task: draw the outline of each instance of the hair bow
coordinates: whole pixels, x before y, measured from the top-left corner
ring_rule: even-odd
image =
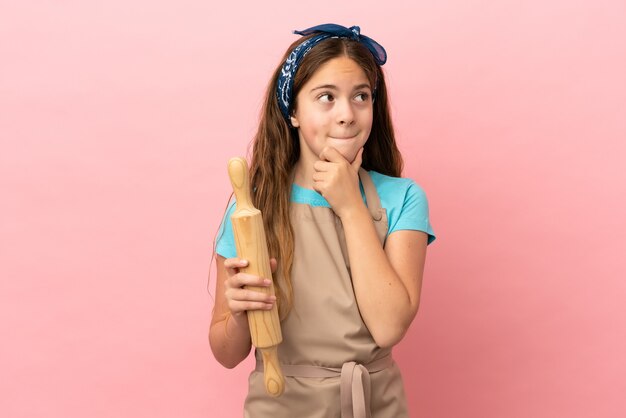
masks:
[[[322,24],[300,31],[294,30],[293,33],[304,36],[317,33],[317,35],[310,38],[297,45],[291,52],[282,66],[277,82],[277,90],[276,92],[280,109],[290,127],[291,125],[289,110],[290,106],[293,100],[292,94],[293,82],[295,74],[302,59],[316,44],[325,39],[333,37],[345,38],[349,38],[359,42],[368,48],[377,64],[381,66],[387,61],[387,55],[385,49],[373,39],[361,34],[359,26],[353,26],[349,28],[335,24]],[[374,96],[376,89],[374,85],[373,94]]]
[[[336,24],[321,24],[301,31],[295,30],[292,33],[304,36],[314,33],[326,33],[334,36],[341,37],[350,38],[360,42],[368,48],[374,57],[378,65],[384,65],[387,59],[387,55],[385,50],[382,46],[372,39],[364,35],[360,35],[360,26],[352,26],[349,28]]]

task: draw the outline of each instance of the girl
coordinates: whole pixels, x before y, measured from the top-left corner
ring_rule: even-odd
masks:
[[[285,391],[279,398],[269,398],[264,389],[261,356],[257,352],[257,367],[250,375],[243,416],[252,418],[409,417],[400,371],[391,357],[392,347],[400,341],[417,313],[427,245],[435,239],[428,217],[428,202],[422,189],[410,179],[401,178],[402,159],[396,145],[389,110],[384,76],[381,67],[387,59],[384,48],[352,27],[328,24],[293,32],[304,36],[290,46],[269,84],[253,148],[250,175],[254,204],[263,214],[269,250],[276,286],[276,298],[243,289],[244,285],[269,286],[268,279],[238,272],[248,261],[237,258],[230,217],[235,207],[231,204],[223,220],[217,242],[217,271],[216,298],[209,336],[213,354],[224,367],[233,368],[249,355],[251,342],[246,310],[269,309],[278,303],[283,339],[277,350],[285,378]]]

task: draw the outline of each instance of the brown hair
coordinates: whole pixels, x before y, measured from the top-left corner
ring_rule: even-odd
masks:
[[[260,117],[259,127],[253,141],[253,148],[250,169],[250,182],[253,193],[253,204],[262,212],[270,256],[278,259],[278,269],[274,275],[280,318],[285,319],[293,304],[293,290],[290,277],[294,251],[294,234],[289,215],[290,195],[293,169],[300,156],[299,138],[297,130],[290,127],[280,111],[276,92],[277,88],[277,81],[283,63],[294,48],[313,34],[295,41],[288,49],[272,77],[268,86]],[[362,167],[367,170],[373,170],[390,176],[399,177],[402,171],[403,161],[396,144],[388,106],[388,99],[384,76],[381,67],[377,65],[368,49],[357,41],[344,38],[329,38],[314,46],[302,60],[295,75],[292,96],[294,102],[302,86],[308,81],[321,65],[334,58],[345,56],[355,61],[364,71],[375,91],[373,107],[373,119],[371,133],[364,146]]]

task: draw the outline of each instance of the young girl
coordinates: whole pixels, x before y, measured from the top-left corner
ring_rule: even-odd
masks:
[[[265,391],[260,353],[256,353],[258,366],[250,373],[244,416],[256,418],[409,417],[400,371],[391,356],[392,347],[400,341],[417,313],[427,245],[436,238],[429,222],[427,198],[422,189],[410,179],[401,178],[402,159],[395,142],[382,66],[387,59],[384,48],[354,27],[325,24],[294,33],[304,36],[291,44],[270,82],[253,148],[250,176],[254,204],[263,215],[276,290],[276,298],[243,289],[244,285],[269,286],[267,279],[238,272],[248,261],[237,258],[230,217],[235,208],[232,202],[223,220],[217,242],[217,271],[216,298],[209,338],[216,360],[231,369],[247,357],[252,348],[246,310],[270,309],[278,303],[283,339],[277,352],[285,378],[285,392],[278,398],[269,397]]]

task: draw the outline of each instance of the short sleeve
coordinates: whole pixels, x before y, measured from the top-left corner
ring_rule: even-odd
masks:
[[[216,253],[226,258],[232,258],[237,256],[231,220],[231,217],[236,207],[235,201],[233,199],[229,204],[219,228],[216,240]]]
[[[436,239],[429,217],[429,207],[427,197],[423,189],[413,181],[409,180],[408,186],[405,190],[404,197],[400,211],[394,216],[393,223],[390,222],[388,235],[397,230],[415,230],[422,231],[428,234],[428,239],[427,244],[431,243]]]

